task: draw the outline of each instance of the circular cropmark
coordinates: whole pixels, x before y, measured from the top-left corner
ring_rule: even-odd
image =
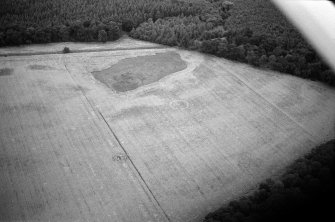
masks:
[[[170,104],[169,104],[172,109],[187,109],[189,107],[189,103],[187,101],[183,100],[177,100],[170,102]]]

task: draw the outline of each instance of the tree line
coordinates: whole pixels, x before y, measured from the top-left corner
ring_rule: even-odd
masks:
[[[82,22],[80,21],[75,21],[71,23],[42,27],[33,27],[33,26],[26,28],[18,25],[14,25],[8,28],[4,32],[0,32],[0,46],[17,45],[23,44],[40,43],[60,42],[75,41],[87,42],[100,41],[104,42],[107,41],[113,41],[117,39],[121,36],[120,24],[114,22],[88,21],[90,20]],[[104,37],[104,33],[106,33]]]
[[[201,14],[203,4],[194,4],[181,1],[171,0],[56,0],[2,0],[0,10],[0,46],[14,45],[36,43],[44,43],[62,41],[99,41],[99,31],[104,30],[107,34],[107,40],[112,41],[118,39],[121,35],[122,30],[128,32],[150,18],[154,20],[167,17],[183,15],[192,15]]]
[[[279,179],[268,179],[261,183],[253,194],[232,201],[218,210],[207,215],[204,221],[209,222],[219,221],[228,222],[236,221],[237,222],[266,222],[270,221],[275,222],[290,221],[294,222],[299,221],[326,221],[333,217],[333,203],[335,196],[334,190],[335,184],[335,165],[335,141],[331,141],[313,149],[311,153],[295,161],[292,165],[287,168],[285,173]]]

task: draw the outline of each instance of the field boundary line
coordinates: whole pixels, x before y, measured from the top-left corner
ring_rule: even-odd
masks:
[[[117,142],[126,155],[129,160],[136,171],[138,175],[150,193],[152,197],[155,201],[158,206],[161,210],[168,221],[171,222],[170,218],[169,217],[153,193],[149,186],[146,182],[139,170],[136,166],[135,164],[124,147],[121,143],[118,137],[113,130],[101,112],[99,110],[97,111],[102,118],[105,123],[110,130]]]
[[[306,133],[310,136],[310,141],[311,139],[314,143],[318,142],[316,140],[317,137],[310,132],[302,125],[298,122],[292,117],[278,106],[271,102],[261,94],[258,92],[244,80],[243,79],[232,72],[226,69],[224,70],[229,73],[235,77],[243,83],[246,87],[259,96],[267,103],[283,114],[290,120],[293,122]]]
[[[126,156],[129,160],[132,166],[136,172],[142,182],[140,184],[144,189],[144,192],[147,193],[146,190],[148,190],[152,199],[153,199],[156,204],[161,211],[168,222],[172,222],[171,220],[155,196],[153,192],[147,183],[139,170],[133,161],[125,148],[112,128],[105,118],[103,114],[96,108],[93,105],[82,89],[83,88],[78,87],[81,93],[93,111],[100,116],[109,130],[110,131],[120,147],[122,149]],[[65,67],[67,71],[67,72],[74,83],[75,85],[79,86],[78,84],[71,74],[64,60],[63,62]],[[144,187],[143,186],[144,183]]]
[[[0,57],[22,56],[27,56],[44,55],[48,55],[67,54],[79,53],[94,52],[99,52],[118,51],[137,50],[156,49],[164,49],[169,48],[171,47],[163,46],[154,46],[150,47],[139,47],[121,48],[117,48],[101,49],[97,49],[73,50],[69,49],[71,50],[70,53],[64,53],[61,51],[40,52],[33,52],[13,53],[0,53]]]

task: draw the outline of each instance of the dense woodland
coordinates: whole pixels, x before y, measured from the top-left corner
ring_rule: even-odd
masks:
[[[205,222],[228,222],[237,221],[242,222],[246,221],[251,222],[277,222],[290,221],[294,222],[301,221],[330,221],[334,217],[333,212],[333,208],[335,180],[334,176],[335,174],[335,141],[331,141],[312,150],[312,152],[304,157],[299,159],[293,163],[281,177],[275,180],[269,179],[260,184],[258,188],[253,194],[231,202],[227,205],[216,211],[206,216]]]
[[[231,5],[226,1],[218,1],[212,0],[211,6],[215,9],[210,14],[215,16],[205,20],[200,15],[190,16],[181,15],[177,17],[146,21],[129,33],[132,37],[149,41],[196,50],[237,61],[244,62],[252,65],[290,74],[309,79],[322,81],[331,85],[335,86],[335,76],[332,70],[323,62],[312,48],[271,3],[266,0],[233,0]],[[217,19],[219,15],[222,19]]]
[[[195,50],[269,69],[291,74],[301,77],[320,81],[335,86],[335,76],[328,66],[324,63],[300,35],[271,3],[267,0],[117,0],[1,0],[0,15],[0,46],[67,41],[80,41],[84,42],[97,41],[112,41],[118,39],[124,32],[128,32],[131,37],[148,41]]]
[[[121,34],[121,30],[128,31],[151,18],[155,20],[159,18],[178,16],[182,14],[187,15],[192,15],[201,14],[202,9],[200,4],[193,5],[188,3],[168,0],[56,0],[1,0],[0,15],[0,46],[36,43],[43,43],[61,41],[99,41],[99,31],[103,30],[107,32],[108,36],[107,40],[115,40],[119,38]]]

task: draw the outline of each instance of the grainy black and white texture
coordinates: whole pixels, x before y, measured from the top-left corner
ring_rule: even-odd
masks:
[[[335,74],[289,21],[267,0],[0,0],[0,221],[181,221],[297,221],[311,219],[322,222],[330,215],[334,193],[334,141],[325,143],[335,138]]]

